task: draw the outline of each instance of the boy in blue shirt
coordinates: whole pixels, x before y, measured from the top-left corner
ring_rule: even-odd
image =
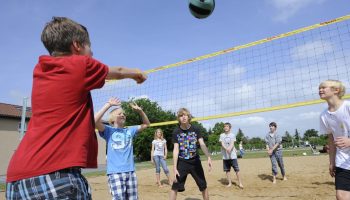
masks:
[[[116,98],[111,98],[101,109],[95,116],[96,128],[98,129],[100,136],[106,140],[107,144],[107,173],[109,186],[113,199],[125,199],[134,200],[138,199],[137,184],[137,180],[135,170],[133,150],[133,138],[140,132],[150,125],[148,118],[141,108],[135,103],[131,103],[130,105],[132,109],[139,113],[142,119],[142,125],[131,127],[125,127],[126,116],[122,108],[120,107],[121,101]],[[113,106],[119,106],[112,110],[109,115],[109,125],[104,125],[101,120],[105,112]]]

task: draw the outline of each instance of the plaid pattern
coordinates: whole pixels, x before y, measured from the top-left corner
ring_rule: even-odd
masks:
[[[137,200],[138,198],[137,183],[137,179],[136,174],[133,170],[132,172],[128,172],[109,174],[108,177],[108,181],[110,189],[111,195],[112,193],[113,200]]]
[[[282,176],[285,176],[284,161],[283,163],[282,151],[280,150],[276,150],[278,151],[273,152],[271,156],[270,156],[272,167],[272,173],[275,177],[278,174],[277,163],[280,168]]]
[[[68,199],[87,200],[91,200],[91,193],[90,188],[87,181],[81,174],[80,169],[76,168],[71,168],[67,169],[61,170],[47,174],[25,179],[20,180],[13,182],[7,183],[6,188],[6,200],[29,199],[38,200],[61,199],[59,200]]]

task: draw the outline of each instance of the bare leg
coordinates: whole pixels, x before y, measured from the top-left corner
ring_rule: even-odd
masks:
[[[172,200],[176,200],[177,196],[177,191],[175,190],[171,190],[170,193],[170,198],[168,199]]]
[[[231,187],[232,183],[230,172],[231,171],[227,171],[226,174],[226,176],[228,181],[228,185],[225,187]]]
[[[240,174],[239,176],[239,172],[240,171],[236,172],[236,175],[238,180],[238,184],[241,189],[243,189],[243,185],[241,181]]]
[[[160,181],[160,174],[156,173],[156,181],[158,186],[161,187],[162,187],[162,185]]]
[[[337,200],[346,200],[350,199],[350,193],[349,191],[341,190],[336,190],[336,196]]]
[[[209,196],[208,189],[207,187],[206,189],[202,191],[203,200],[209,200]]]
[[[273,184],[277,183],[276,182],[276,175],[274,175],[273,178]]]

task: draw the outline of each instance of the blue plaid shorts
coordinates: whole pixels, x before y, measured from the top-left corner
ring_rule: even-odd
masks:
[[[132,172],[128,172],[118,173],[108,174],[108,181],[110,189],[111,194],[113,198],[113,200],[137,200],[138,198],[137,183],[137,179],[136,174],[133,170]]]
[[[9,200],[27,199],[40,200],[46,200],[53,199],[58,200],[68,199],[87,200],[91,200],[91,191],[87,181],[81,174],[81,170],[78,168],[69,168],[34,177],[29,178],[7,183],[6,188],[6,199]]]

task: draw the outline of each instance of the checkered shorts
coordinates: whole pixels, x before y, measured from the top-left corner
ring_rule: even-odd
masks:
[[[111,195],[112,193],[113,200],[137,200],[138,198],[137,183],[137,179],[136,174],[133,170],[133,172],[128,172],[118,173],[108,174],[108,181],[110,189]]]
[[[81,174],[80,169],[76,168],[69,168],[47,174],[25,179],[7,183],[6,188],[6,199],[8,200],[27,199],[36,200],[59,199],[61,200],[66,199],[91,200],[91,193],[90,188],[87,181]]]

